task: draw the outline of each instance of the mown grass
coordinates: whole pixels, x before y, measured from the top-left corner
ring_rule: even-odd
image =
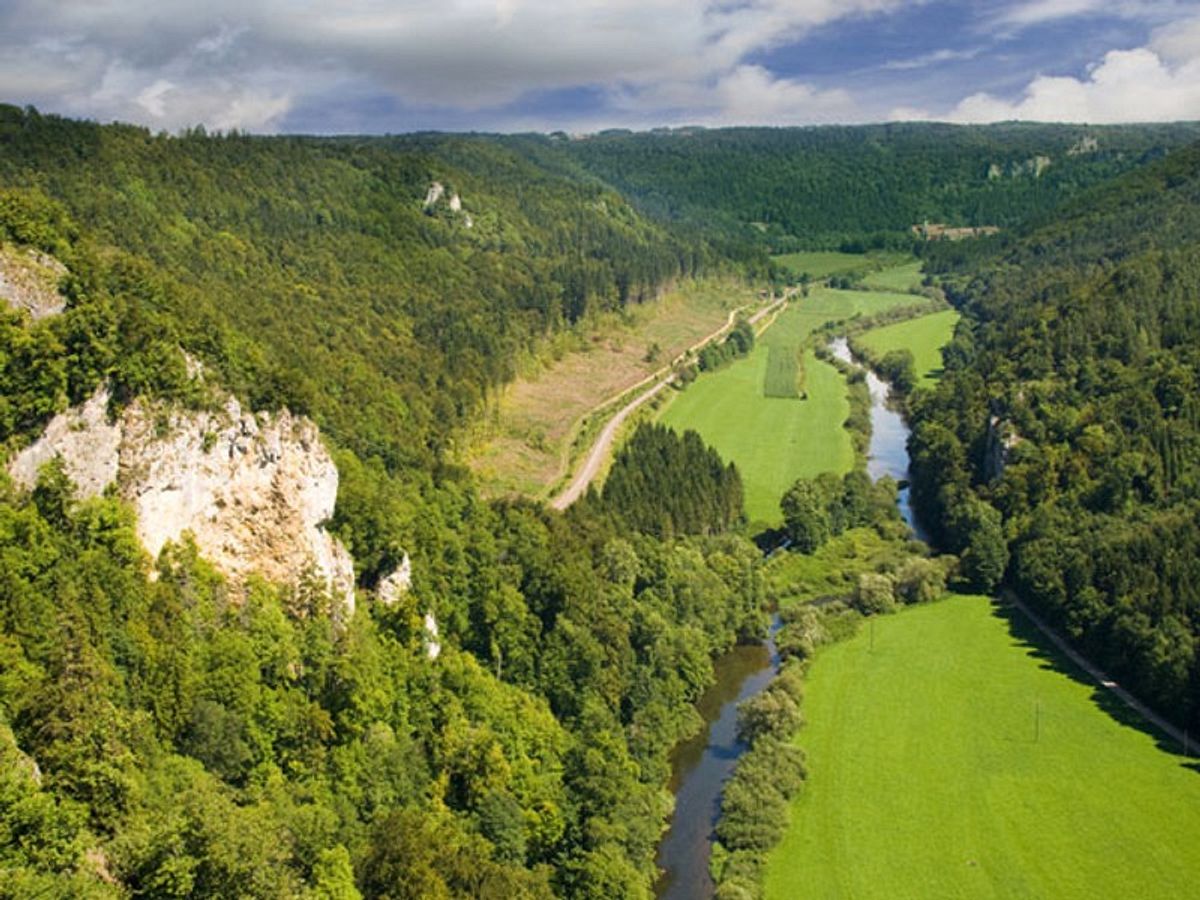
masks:
[[[915,370],[918,375],[918,386],[932,387],[940,375],[942,367],[941,349],[951,340],[955,326],[961,316],[954,309],[932,314],[867,331],[858,337],[858,341],[880,356],[892,350],[906,348],[913,353]]]
[[[854,254],[835,251],[805,251],[774,256],[773,260],[787,269],[797,277],[807,273],[812,279],[817,280],[832,276],[871,272],[895,267],[913,258],[907,254],[892,252],[875,252],[867,254]]]
[[[794,348],[778,344],[770,344],[768,348],[767,363],[763,387],[763,396],[769,398],[794,399],[799,397],[801,388],[800,381],[801,372],[798,354]]]
[[[679,430],[693,429],[740,469],[745,489],[747,515],[751,522],[770,525],[780,522],[779,499],[797,478],[814,476],[826,471],[844,473],[853,465],[853,447],[843,424],[849,412],[845,383],[837,370],[801,347],[812,331],[826,322],[879,311],[912,302],[911,296],[861,291],[837,291],[820,288],[789,305],[748,356],[719,371],[701,377],[667,404],[659,420]],[[771,352],[798,354],[804,374],[804,399],[785,399],[763,396]]]
[[[1066,663],[1046,652],[1018,617],[1010,620],[985,598],[958,596],[877,619],[850,641],[823,649],[813,664],[806,689],[805,725],[797,741],[808,753],[809,782],[794,803],[791,827],[768,861],[766,897],[771,898],[1078,898],[1116,897],[1167,898],[1194,896],[1200,873],[1200,773],[1158,746],[1153,737],[1100,709],[1093,686],[1066,673]]]
[[[918,260],[902,264],[890,266],[879,271],[870,273],[863,278],[863,282],[866,286],[879,290],[905,292],[920,285],[923,277],[921,271],[923,263]]]

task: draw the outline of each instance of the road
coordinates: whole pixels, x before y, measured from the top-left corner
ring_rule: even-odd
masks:
[[[577,500],[586,491],[587,487],[599,472],[611,448],[620,427],[631,413],[660,392],[675,379],[668,365],[640,383],[654,382],[613,415],[597,437],[590,450],[583,465],[567,487],[551,501],[551,506],[561,512]],[[719,337],[733,327],[738,314],[746,308],[743,306],[731,311],[725,324],[710,334],[696,342],[672,361],[671,366],[683,360],[686,356]],[[753,325],[765,315],[785,303],[789,294],[754,314],[748,321]]]
[[[1154,712],[1126,690],[1121,687],[1106,674],[1075,650],[1012,592],[1007,590],[1002,593],[1002,601],[1011,605],[1017,609],[1068,658],[1091,677],[1104,689],[1109,691],[1148,722],[1178,743],[1189,757],[1191,748],[1186,734]]]

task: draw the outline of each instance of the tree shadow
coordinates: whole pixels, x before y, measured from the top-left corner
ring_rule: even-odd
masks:
[[[1177,758],[1183,767],[1200,774],[1200,759],[1196,759],[1199,747],[1191,746],[1189,755],[1180,743],[1126,704],[1111,690],[1104,687],[1053,644],[1020,609],[1002,600],[993,598],[992,603],[993,612],[1006,623],[1011,637],[1032,657],[1040,662],[1041,667],[1060,673],[1089,688],[1091,701],[1107,715],[1122,725],[1142,732],[1153,738],[1159,750]]]

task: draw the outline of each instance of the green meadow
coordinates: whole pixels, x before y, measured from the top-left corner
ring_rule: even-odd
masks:
[[[862,280],[865,285],[874,289],[891,291],[904,292],[920,286],[923,276],[921,270],[923,263],[917,259],[910,262],[885,268],[879,271],[867,274]]]
[[[911,296],[881,292],[843,291],[817,288],[804,298],[792,302],[758,341],[752,354],[716,372],[704,374],[666,405],[660,420],[678,430],[693,429],[740,469],[745,488],[747,516],[753,522],[773,524],[780,520],[779,499],[796,478],[814,476],[826,471],[845,472],[853,465],[853,448],[843,425],[849,411],[844,380],[834,367],[817,359],[803,344],[812,331],[826,322],[875,312],[912,302]],[[795,370],[798,395],[788,396],[788,375]]]
[[[915,370],[918,375],[918,386],[930,387],[935,384],[942,367],[941,349],[951,340],[955,326],[961,316],[956,310],[947,310],[867,331],[857,339],[877,354],[882,355],[892,350],[907,348],[913,353]]]
[[[877,619],[849,641],[821,649],[808,675],[804,726],[796,741],[808,754],[809,781],[794,802],[789,830],[769,859],[766,884],[768,900],[803,898],[1124,898],[1195,897],[1200,872],[1200,770],[1157,745],[1153,736],[1098,707],[1097,688],[1068,674],[1068,663],[1048,654],[1023,620],[982,597],[955,596]]]
[[[835,251],[806,251],[773,256],[774,260],[798,277],[806,273],[815,281],[832,276],[871,272],[882,269],[887,270],[895,267],[902,262],[906,268],[912,258],[909,254],[890,252],[878,252],[867,254],[854,254]],[[891,285],[880,284],[882,289],[892,289]],[[907,284],[900,290],[907,290]]]

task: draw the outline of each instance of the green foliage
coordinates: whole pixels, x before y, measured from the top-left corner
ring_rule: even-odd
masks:
[[[886,480],[874,485],[864,471],[855,470],[840,477],[828,472],[814,479],[799,479],[789,488],[780,501],[785,531],[795,547],[801,553],[812,554],[830,539],[848,530],[871,524],[881,526],[898,518],[892,484]]]
[[[616,456],[600,497],[591,504],[616,517],[634,530],[662,538],[687,534],[713,534],[725,531],[744,517],[741,479],[735,466],[725,464],[715,450],[705,445],[696,432],[687,431],[681,436],[665,426],[642,423]]]
[[[1190,555],[1197,538],[1195,510],[1200,486],[1200,419],[1191,396],[1200,366],[1200,323],[1195,304],[1200,278],[1195,262],[1200,241],[1200,147],[1192,146],[1098,189],[1016,234],[968,253],[930,257],[966,317],[945,352],[946,373],[936,391],[913,399],[913,499],[944,545],[962,554],[962,575],[982,589],[999,581],[1011,551],[1010,583],[1115,677],[1181,724],[1200,725],[1200,602]]]
[[[633,133],[614,131],[559,144],[557,148],[630,196],[652,214],[746,239],[768,240],[776,252],[818,249],[864,250],[887,247],[907,249],[913,244],[909,226],[927,221],[953,224],[1015,226],[1035,212],[1047,212],[1063,199],[1137,165],[1142,160],[1198,138],[1195,125],[1087,127],[1017,123],[977,126],[898,123],[857,127],[693,129]],[[1067,150],[1086,135],[1096,136],[1102,152],[1070,156]],[[1039,176],[1022,173],[1021,165],[1036,156],[1050,156],[1053,164]],[[1002,178],[988,178],[993,164],[1002,170]]]

